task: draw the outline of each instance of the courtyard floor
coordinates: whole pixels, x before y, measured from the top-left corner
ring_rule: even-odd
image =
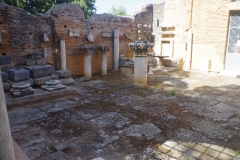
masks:
[[[155,70],[153,75],[148,76],[148,86],[142,87],[133,85],[133,75],[125,76],[118,72],[111,72],[107,76],[95,75],[91,78],[75,77],[76,83],[68,87],[75,90],[74,94],[66,96],[60,96],[56,99],[44,101],[44,95],[42,101],[28,105],[20,105],[9,108],[9,118],[11,127],[12,137],[32,160],[89,160],[93,159],[98,160],[140,160],[179,159],[221,159],[225,160],[230,159],[240,159],[240,79],[236,78],[221,76],[216,73],[206,73],[195,71],[186,72],[169,68],[165,68],[161,70]],[[10,102],[12,98],[6,92],[6,101]]]

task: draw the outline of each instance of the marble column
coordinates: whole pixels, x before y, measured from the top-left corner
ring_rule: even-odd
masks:
[[[119,30],[118,29],[114,29],[114,70],[118,70],[119,68]]]
[[[99,47],[99,48],[101,52],[101,57],[102,55],[101,60],[102,58],[101,64],[102,62],[101,67],[101,72],[102,70],[101,74],[103,75],[107,75],[107,55],[106,54],[110,47],[108,46],[103,46]]]
[[[10,127],[9,122],[7,109],[6,104],[5,97],[4,93],[3,88],[2,78],[0,76],[0,159],[3,160],[15,160],[15,156],[13,146],[11,135]],[[1,72],[0,70],[0,74],[1,76]]]
[[[192,31],[190,28],[188,32],[187,48],[187,52],[185,60],[184,67],[183,66],[184,70],[189,71],[191,67],[192,52],[192,35],[193,37]]]
[[[61,60],[61,68],[62,70],[66,70],[66,52],[65,43],[65,39],[61,38],[63,39],[60,39],[60,46]]]
[[[147,84],[147,77],[148,65],[148,61],[147,54],[148,48],[153,46],[153,44],[146,41],[134,41],[133,43],[129,43],[129,45],[132,50],[132,52],[135,52],[134,67],[134,84],[137,85],[142,86],[146,86]]]
[[[92,77],[91,66],[91,54],[94,52],[95,48],[94,46],[86,45],[79,48],[83,51],[84,59],[84,77]]]

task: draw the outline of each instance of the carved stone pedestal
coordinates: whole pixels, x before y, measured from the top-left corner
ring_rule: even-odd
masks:
[[[147,54],[148,48],[153,46],[153,44],[146,41],[134,41],[133,43],[129,43],[129,45],[132,50],[135,54],[134,63],[134,84],[137,85],[142,86],[146,86],[147,84],[147,75],[148,61]]]
[[[43,88],[45,90],[49,91],[53,91],[63,89],[65,88],[65,86],[61,84],[59,80],[49,80],[51,81],[47,81],[45,85],[41,86],[41,88]]]
[[[20,84],[15,84],[13,85],[11,91],[10,89],[10,94],[14,97],[20,97],[28,95],[34,94],[34,88],[33,90],[29,83],[18,83]]]

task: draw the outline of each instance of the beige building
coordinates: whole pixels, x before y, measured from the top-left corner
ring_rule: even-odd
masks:
[[[157,4],[153,4],[153,34],[155,37],[155,49],[154,47],[155,54],[172,56],[171,53],[175,57],[181,57],[186,58],[186,46],[189,28],[191,29],[193,34],[191,64],[191,69],[201,70],[207,67],[209,61],[209,67],[211,71],[232,70],[240,70],[240,1],[238,0],[233,1],[229,0],[165,0],[165,2]]]

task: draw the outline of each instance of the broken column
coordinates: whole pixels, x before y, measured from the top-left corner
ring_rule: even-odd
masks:
[[[15,156],[13,146],[11,135],[9,122],[8,118],[8,114],[6,104],[5,97],[3,89],[2,79],[0,77],[0,127],[0,145],[0,159],[3,160],[15,160]]]
[[[147,54],[148,48],[153,46],[153,44],[146,41],[134,41],[133,43],[129,43],[129,45],[132,50],[132,52],[135,52],[134,69],[134,83],[135,85],[146,86],[147,84],[147,75],[148,61]]]
[[[114,29],[114,70],[118,70],[119,68],[119,30],[118,29]]]
[[[66,70],[66,52],[65,43],[65,39],[61,38],[63,39],[60,39],[60,45],[61,59],[61,68],[62,70]]]
[[[184,70],[188,71],[188,69],[189,71],[191,67],[191,63],[192,51],[192,32],[190,28],[188,32],[187,48],[187,54],[185,60],[184,66]]]
[[[107,75],[107,57],[106,53],[109,49],[111,47],[107,46],[100,46],[99,48],[101,52],[102,58],[102,66],[101,64],[102,73],[100,74],[104,75]]]
[[[86,45],[82,46],[79,48],[83,51],[84,57],[84,77],[90,77],[92,76],[91,69],[91,54],[94,52],[95,48],[94,46]]]
[[[59,71],[55,71],[57,72],[55,73],[58,77],[61,83],[61,84],[68,85],[74,84],[75,82],[71,77],[71,71],[69,70],[57,70]]]

